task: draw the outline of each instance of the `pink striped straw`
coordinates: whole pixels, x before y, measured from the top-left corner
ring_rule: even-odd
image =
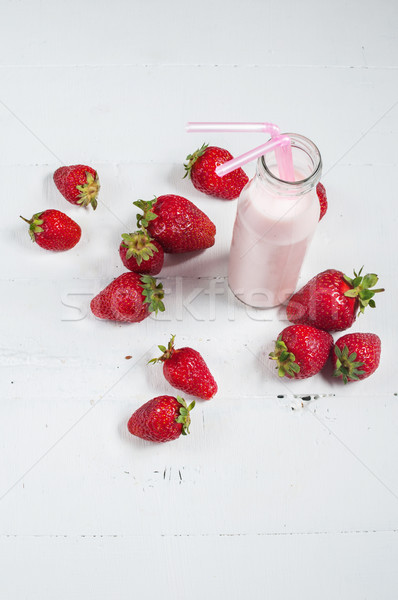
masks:
[[[268,133],[273,137],[270,141],[242,155],[223,164],[216,168],[216,174],[221,177],[270,151],[275,150],[276,157],[280,179],[287,181],[295,181],[291,147],[291,142],[289,136],[280,136],[280,128],[275,124],[268,122],[189,122],[186,126],[186,132],[253,132]]]
[[[272,137],[280,134],[280,130],[278,126],[272,123],[266,122],[220,122],[188,122],[186,126],[186,130],[188,133],[195,132],[252,132],[269,133]]]
[[[290,146],[290,138],[286,135],[280,135],[272,138],[267,142],[217,167],[215,171],[218,176],[222,177],[253,160],[273,150],[282,149]],[[281,165],[278,164],[279,171],[281,171]]]

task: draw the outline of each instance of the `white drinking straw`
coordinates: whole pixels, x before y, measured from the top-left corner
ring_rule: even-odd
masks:
[[[186,126],[186,132],[252,132],[269,133],[272,137],[271,141],[256,148],[242,155],[223,164],[216,168],[216,174],[221,177],[267,152],[274,149],[279,173],[280,179],[291,182],[295,181],[291,147],[291,141],[289,137],[280,135],[280,128],[275,124],[268,122],[256,122],[252,123],[244,122],[189,122]],[[276,141],[271,147],[269,143]]]

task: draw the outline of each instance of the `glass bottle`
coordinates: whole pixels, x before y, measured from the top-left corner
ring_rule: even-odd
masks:
[[[279,179],[275,153],[271,152],[258,158],[256,174],[243,189],[239,198],[230,252],[228,278],[230,288],[239,300],[251,306],[262,308],[273,307],[284,303],[295,290],[302,264],[320,216],[320,206],[315,187],[321,178],[322,162],[319,150],[312,141],[298,134],[287,134],[291,139],[295,181],[290,182]]]

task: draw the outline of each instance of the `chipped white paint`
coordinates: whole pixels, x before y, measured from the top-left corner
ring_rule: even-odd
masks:
[[[395,599],[397,582],[398,475],[396,470],[398,401],[392,354],[395,348],[395,255],[397,221],[392,180],[397,164],[398,102],[397,4],[388,0],[377,3],[323,3],[201,2],[200,7],[172,1],[99,3],[57,2],[46,5],[25,1],[5,3],[2,11],[0,85],[0,176],[2,195],[0,292],[2,296],[0,462],[0,596],[10,600],[109,598],[228,598]],[[303,268],[301,281],[330,266],[345,270],[362,265],[379,273],[387,292],[378,299],[378,309],[357,321],[355,330],[377,332],[383,339],[382,366],[368,382],[344,387],[322,375],[300,382],[280,382],[267,356],[274,338],[285,325],[283,310],[257,311],[236,303],[226,284],[226,264],[236,204],[204,197],[182,178],[184,157],[203,141],[201,136],[184,134],[184,123],[188,120],[270,120],[311,137],[321,148],[330,209],[318,230]],[[161,278],[166,288],[167,313],[132,326],[99,322],[86,310],[91,297],[122,270],[117,251],[121,233],[134,228],[133,200],[171,192],[190,197],[217,225],[217,243],[211,250],[191,256],[168,256]],[[126,431],[127,418],[145,399],[171,391],[159,367],[146,364],[173,332],[179,345],[192,345],[204,354],[219,384],[220,393],[210,402],[197,402],[189,437],[160,447],[131,438]],[[83,241],[71,251],[57,256],[32,245],[18,217],[51,207],[64,210],[82,225]],[[90,162],[101,172],[101,202],[96,214],[67,205],[52,185],[51,176],[59,158],[67,164],[78,161]],[[241,152],[260,142],[259,136],[222,134],[206,140]]]

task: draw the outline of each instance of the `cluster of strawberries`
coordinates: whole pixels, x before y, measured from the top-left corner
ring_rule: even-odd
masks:
[[[138,200],[133,204],[143,212],[137,215],[137,231],[123,234],[119,252],[123,264],[132,273],[125,273],[116,279],[91,301],[91,310],[99,318],[128,321],[140,321],[153,311],[164,310],[162,284],[156,282],[153,276],[159,274],[163,266],[164,253],[183,253],[206,249],[215,244],[216,227],[206,214],[186,198],[175,195],[162,195],[151,201]],[[157,442],[167,442],[189,433],[190,413],[194,407],[195,400],[188,406],[183,398],[166,395],[151,399],[134,412],[128,422],[128,429],[131,434],[146,440]],[[166,379],[176,389],[205,400],[212,398],[217,391],[217,385],[202,356],[194,349],[187,347],[175,349],[173,335],[167,347],[159,346],[162,356],[149,362],[163,362],[163,372]],[[203,146],[195,154],[187,156],[186,175],[189,174],[195,187],[206,194],[230,200],[237,198],[249,179],[241,168],[222,179],[215,174],[216,166],[231,159],[232,155],[227,151],[219,148]]]
[[[29,233],[33,241],[46,250],[63,251],[71,249],[81,240],[81,227],[63,212],[54,209],[50,209],[34,214],[30,220],[20,217],[29,224]],[[91,205],[95,211],[97,204],[97,198],[100,187],[98,175],[94,169],[85,165],[75,165],[66,167],[61,167],[54,172],[53,178],[56,186],[63,196],[72,204],[84,207]]]
[[[175,195],[162,195],[151,201],[138,200],[133,204],[143,212],[137,215],[137,231],[123,234],[119,250],[120,257],[124,265],[129,271],[116,278],[91,301],[91,310],[97,318],[126,322],[139,322],[148,317],[150,313],[164,310],[162,285],[152,276],[159,274],[163,266],[165,253],[183,253],[206,249],[215,244],[216,227],[206,214],[186,198]],[[195,402],[188,406],[181,396],[159,396],[144,404],[133,414],[128,423],[128,429],[132,434],[147,440],[161,442],[169,441],[189,432],[190,414]],[[167,347],[159,346],[162,356],[149,362],[162,362],[164,376],[173,387],[184,392],[205,400],[212,398],[217,391],[217,385],[202,356],[196,350],[187,347],[175,349],[173,335]],[[220,148],[203,146],[200,150],[187,157],[186,172],[185,176],[189,174],[195,187],[206,194],[230,200],[238,197],[248,178],[241,168],[222,179],[215,174],[216,166],[233,158],[229,152]],[[61,211],[51,209],[36,214],[29,220],[22,218],[29,224],[30,238],[46,250],[61,251],[73,248],[81,239],[81,227]],[[100,187],[97,171],[85,165],[62,166],[55,171],[53,178],[57,188],[70,203],[84,207],[91,205],[95,211]]]
[[[159,274],[163,266],[164,253],[183,253],[207,249],[215,244],[216,226],[205,213],[189,200],[181,196],[169,194],[156,197],[152,201],[137,200],[134,204],[143,214],[137,214],[137,231],[122,234],[122,241],[119,248],[119,253],[124,266],[132,273],[126,273],[117,278],[91,301],[91,310],[99,318],[131,322],[141,321],[151,313],[164,310],[162,284],[156,282],[153,276]],[[215,174],[216,166],[230,160],[233,156],[223,148],[203,146],[187,158],[185,177],[189,174],[195,187],[206,194],[231,200],[238,197],[248,178],[241,168],[222,179]]]
[[[128,271],[115,279],[91,301],[91,310],[97,318],[126,322],[140,322],[152,312],[164,311],[162,286],[153,276],[159,274],[163,266],[165,253],[182,253],[209,248],[215,244],[216,227],[206,214],[186,198],[171,194],[156,197],[151,201],[138,200],[133,204],[143,212],[137,215],[137,230],[131,233],[123,233],[119,250],[120,258]],[[366,305],[374,306],[373,294],[383,290],[370,290],[377,282],[377,276],[372,274],[361,277],[360,273],[352,280],[338,271],[329,270],[317,276],[292,297],[287,307],[287,318],[296,324],[283,330],[270,357],[277,361],[279,375],[299,379],[312,376],[323,367],[331,351],[333,340],[329,332],[346,329],[354,322],[358,308],[362,313]],[[132,415],[128,423],[130,433],[147,440],[161,442],[172,440],[189,432],[190,412],[195,405],[194,401],[188,406],[181,396],[159,396],[147,402]],[[212,398],[217,391],[217,385],[202,356],[196,350],[187,347],[175,349],[173,335],[167,347],[159,346],[162,356],[149,362],[162,362],[165,379],[175,388],[205,400]],[[248,181],[247,176],[241,168],[220,179],[215,172],[216,167],[234,158],[228,151],[217,147],[204,145],[187,158],[185,177],[189,175],[195,188],[208,195],[229,200],[236,199]],[[367,377],[377,368],[380,356],[380,339],[373,334],[352,334],[337,340],[333,357],[336,375],[346,382]],[[28,222],[31,238],[43,248],[56,251],[68,250],[77,244],[81,236],[80,226],[61,211],[50,209],[34,215]],[[58,168],[54,174],[54,182],[61,194],[72,204],[96,209],[100,186],[97,172],[86,164]],[[320,220],[326,212],[327,202],[325,189],[320,182],[316,188],[320,204]]]
[[[291,297],[286,308],[288,320],[295,324],[287,327],[280,333],[275,344],[275,350],[269,354],[271,359],[276,361],[279,376],[298,379],[310,378],[321,370],[331,355],[334,371],[334,376],[342,379],[345,383],[364,379],[372,375],[379,365],[381,350],[381,342],[379,337],[372,333],[353,333],[344,335],[334,343],[330,332],[344,330],[352,326],[358,313],[363,313],[366,307],[375,308],[374,295],[385,290],[381,289],[371,289],[379,282],[376,274],[361,275],[362,269],[352,279],[335,269],[329,269],[313,277],[305,286]]]
[[[175,397],[166,395],[154,398],[143,405],[132,415],[128,422],[128,429],[133,435],[149,441],[162,442],[173,440],[183,435],[189,434],[190,412],[195,405],[195,400],[188,406],[183,398],[179,396]],[[151,359],[150,363],[163,362],[163,376],[174,388],[204,400],[210,400],[217,392],[217,384],[202,356],[194,349],[187,347],[176,349],[174,345],[174,336],[172,336],[167,346],[158,346],[162,354],[159,358]]]
[[[91,310],[97,318],[128,322],[138,322],[149,316],[150,312],[164,311],[162,284],[157,282],[153,276],[161,271],[164,259],[164,253],[184,253],[209,248],[215,244],[216,227],[206,214],[186,198],[175,195],[164,195],[149,201],[139,200],[133,203],[144,212],[137,215],[138,230],[132,233],[122,235],[122,241],[119,248],[119,253],[123,263],[130,273],[124,273],[113,281],[91,301]]]

